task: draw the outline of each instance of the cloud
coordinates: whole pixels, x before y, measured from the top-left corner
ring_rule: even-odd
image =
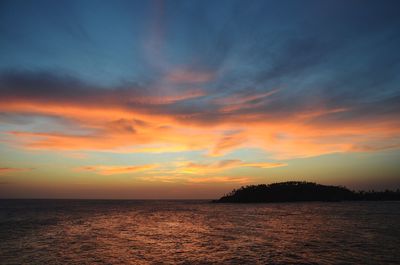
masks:
[[[237,148],[242,145],[245,145],[246,139],[246,134],[241,131],[237,131],[227,134],[225,134],[219,139],[218,139],[213,148],[209,154],[211,156],[219,156],[225,153],[230,150]]]
[[[268,162],[256,162],[258,163],[250,162],[245,162],[237,159],[235,160],[223,160],[216,162],[205,164],[196,163],[192,162],[183,162],[177,167],[177,172],[181,173],[198,174],[205,174],[217,172],[229,169],[244,167],[262,168],[262,169],[286,166],[286,164],[277,162],[278,163]]]
[[[286,166],[286,163],[274,162],[247,162],[236,159],[230,160],[223,160],[207,163],[198,163],[190,161],[177,161],[170,163],[164,163],[158,164],[156,168],[152,168],[151,171],[139,175],[138,179],[145,181],[154,182],[177,183],[186,184],[217,183],[250,183],[251,178],[243,176],[220,176],[220,172],[231,169],[244,168],[252,168],[265,169]]]
[[[109,166],[103,165],[87,166],[76,168],[77,171],[85,171],[94,172],[101,175],[108,175],[123,174],[140,172],[147,171],[153,169],[157,167],[157,165],[153,165],[149,164],[150,165],[145,165],[125,166]]]
[[[216,183],[237,184],[246,184],[251,182],[251,178],[245,177],[241,177],[219,176],[214,176],[202,177],[190,175],[179,176],[173,175],[157,175],[155,176],[144,176],[138,177],[142,180],[147,182],[168,183],[178,183],[194,185],[197,184],[209,184]]]
[[[235,178],[235,177],[220,176],[216,176],[214,177],[206,177],[190,178],[189,177],[188,182],[193,183],[231,183],[244,184],[249,183],[251,182],[250,178],[244,177]]]
[[[6,167],[0,167],[0,175],[10,173],[19,172],[30,171],[35,169],[33,168],[22,168]]]
[[[183,69],[179,69],[172,72],[167,75],[166,80],[169,82],[181,84],[184,83],[184,84],[199,83],[203,83],[211,81],[214,77],[214,74],[210,72],[204,72],[192,71]]]
[[[9,143],[25,148],[75,151],[92,150],[103,150],[121,152],[147,152],[151,153],[201,151],[210,156],[221,156],[244,147],[262,149],[276,159],[286,159],[340,152],[353,152],[359,150],[383,150],[387,146],[396,146],[400,143],[399,100],[398,81],[399,59],[391,51],[396,50],[400,40],[391,27],[381,31],[388,23],[377,18],[396,17],[387,10],[381,10],[371,18],[377,25],[371,32],[348,29],[321,18],[322,24],[326,24],[339,38],[334,40],[320,24],[306,27],[301,23],[287,22],[287,31],[272,30],[268,38],[263,37],[256,23],[263,23],[264,16],[254,16],[252,31],[232,17],[231,10],[225,10],[228,19],[213,30],[184,25],[182,30],[195,30],[211,38],[206,44],[200,40],[192,45],[194,51],[213,51],[193,60],[186,65],[166,63],[165,67],[151,73],[153,78],[139,82],[125,82],[118,85],[97,85],[69,75],[48,72],[10,71],[0,73],[0,122],[8,124],[2,134],[13,139]],[[53,117],[54,123],[69,123],[64,128],[47,126],[31,128],[36,124],[34,117]],[[242,42],[230,33],[233,27],[244,37],[256,37],[260,41],[250,43]],[[259,9],[254,6],[243,7],[233,6],[233,10],[245,8],[249,14],[258,14]],[[191,9],[194,15],[202,17],[209,22],[213,20],[205,9],[198,13]],[[345,16],[346,21],[362,21],[359,17]],[[214,57],[215,61],[207,65],[207,61]],[[160,29],[166,25],[158,21]],[[356,27],[365,29],[365,25],[360,24]],[[298,30],[305,34],[293,34]],[[26,126],[30,120],[32,126]]]
[[[286,166],[286,160],[343,152],[382,152],[386,150],[400,150],[400,52],[398,1],[380,3],[372,1],[293,1],[289,4],[284,1],[219,1],[210,5],[210,1],[176,1],[164,2],[125,1],[94,3],[87,1],[76,6],[70,1],[38,3],[7,1],[0,7],[0,49],[2,53],[0,65],[0,142],[5,148],[30,155],[39,154],[43,150],[77,159],[89,166],[78,168],[81,174],[131,174],[142,180],[191,184],[216,183],[248,183],[248,176],[230,177],[220,173],[237,173]],[[143,165],[91,165],[90,160],[98,158],[98,152],[118,153],[133,156],[148,154],[152,161],[178,156],[192,161],[171,162]],[[2,167],[0,174],[11,174],[33,169]],[[271,162],[251,162],[252,154],[262,155]],[[241,157],[235,160],[227,157]]]
[[[294,77],[302,73],[304,73],[308,70],[316,67],[333,54],[334,49],[337,48],[334,42],[328,42],[316,36],[304,37],[298,38],[290,38],[283,40],[280,44],[280,48],[269,57],[272,62],[265,72],[260,72],[256,77],[257,82],[265,82],[273,80],[291,77]]]

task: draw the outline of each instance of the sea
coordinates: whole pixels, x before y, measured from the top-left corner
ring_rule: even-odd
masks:
[[[202,201],[179,200],[175,201],[155,200],[0,200],[0,264],[143,264],[400,264],[400,202],[325,202],[250,204],[219,204]]]

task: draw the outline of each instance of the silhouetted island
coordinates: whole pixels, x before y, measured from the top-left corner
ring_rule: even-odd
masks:
[[[266,184],[245,186],[233,191],[217,200],[212,201],[219,203],[247,203],[270,202],[286,202],[309,201],[345,201],[368,200],[400,200],[400,191],[388,191],[388,190],[381,192],[370,191],[366,192],[364,191],[354,192],[342,186],[330,186],[309,182],[288,181],[290,182],[275,183],[267,185]]]

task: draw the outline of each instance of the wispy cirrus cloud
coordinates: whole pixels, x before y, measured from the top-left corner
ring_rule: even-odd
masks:
[[[211,72],[200,71],[196,71],[183,69],[178,69],[169,73],[166,77],[166,81],[173,83],[182,84],[188,84],[203,83],[211,81],[215,76],[215,74]]]
[[[36,169],[34,168],[24,168],[8,167],[0,167],[0,175],[10,173],[19,172],[30,171]]]
[[[147,171],[158,167],[158,165],[148,164],[150,165],[146,165],[124,166],[113,166],[101,165],[87,166],[76,168],[77,171],[84,171],[93,172],[102,175],[107,175],[124,174],[140,172]]]
[[[0,111],[7,115],[6,124],[13,118],[23,114],[27,117],[55,117],[54,122],[65,122],[72,130],[55,131],[51,128],[44,128],[40,131],[23,130],[25,123],[13,123],[15,130],[2,132],[14,137],[19,146],[34,149],[65,150],[73,151],[92,150],[103,150],[143,152],[168,152],[202,150],[211,156],[220,156],[242,147],[261,148],[273,154],[276,158],[283,159],[312,156],[337,152],[351,152],[373,143],[374,149],[378,150],[380,146],[395,146],[399,144],[400,123],[397,117],[397,105],[394,99],[339,107],[334,105],[330,106],[322,100],[309,105],[285,102],[286,98],[284,91],[278,90],[246,96],[243,91],[230,93],[230,97],[241,104],[254,101],[268,99],[263,106],[247,109],[236,108],[229,111],[223,108],[230,105],[228,101],[219,102],[206,94],[184,94],[174,99],[163,99],[154,92],[132,87],[110,89],[96,88],[75,79],[32,73],[14,73],[0,77]],[[371,115],[367,115],[367,109],[374,110]]]
[[[141,176],[140,179],[147,182],[170,183],[177,183],[194,185],[201,184],[239,184],[243,185],[252,182],[252,178],[246,177],[241,177],[219,176],[210,176],[204,177],[189,175],[180,176],[170,175],[157,175],[153,176]]]
[[[146,69],[144,76],[151,78],[125,78],[138,80],[111,84],[106,82],[96,83],[81,77],[54,72],[23,71],[3,70],[0,74],[0,109],[5,123],[13,124],[10,130],[1,131],[13,140],[9,142],[24,148],[35,149],[80,151],[85,150],[111,150],[121,152],[171,152],[200,150],[210,156],[221,156],[244,147],[262,149],[276,159],[285,159],[314,156],[331,153],[382,150],[389,146],[396,150],[400,142],[398,72],[400,65],[396,51],[399,44],[396,24],[399,20],[393,9],[366,5],[361,11],[353,5],[346,6],[346,12],[340,9],[331,10],[330,16],[341,19],[333,20],[320,16],[318,3],[316,9],[304,7],[308,17],[316,17],[320,22],[311,26],[285,19],[284,31],[277,27],[274,31],[266,21],[265,11],[271,10],[262,4],[258,7],[234,5],[233,9],[224,9],[227,21],[215,28],[213,16],[204,9],[181,7],[188,11],[187,16],[169,19],[190,19],[191,24],[182,23],[179,32],[195,33],[202,38],[190,40],[190,49],[186,50],[188,57],[178,58],[172,63],[166,59],[171,57],[169,44],[178,42],[167,38],[175,34],[167,34],[166,14],[158,7],[154,10],[155,21],[147,41],[145,57],[155,69]],[[44,128],[32,130],[25,124],[37,116],[55,117],[60,122],[69,122],[67,130]],[[242,24],[233,10],[243,10],[251,17],[252,23]],[[349,10],[367,16],[372,28],[366,25],[364,16],[354,16]],[[204,23],[211,23],[212,27],[204,27]],[[258,39],[254,43],[243,40]],[[23,122],[17,117],[26,116]],[[270,29],[266,37],[265,29]]]
[[[196,174],[204,174],[213,173],[229,169],[244,167],[250,167],[264,169],[277,167],[286,166],[286,163],[274,162],[245,162],[241,160],[237,159],[230,160],[223,160],[211,163],[202,164],[198,163],[190,162],[185,162],[179,163],[179,166],[177,168],[177,172],[183,173]]]
[[[183,184],[190,186],[203,185],[211,188],[252,182],[249,172],[272,171],[278,175],[304,168],[310,160],[291,160],[336,153],[394,151],[395,156],[400,149],[400,52],[398,1],[363,1],[249,1],[217,1],[173,1],[167,2],[123,1],[95,3],[86,0],[76,6],[72,1],[49,1],[45,3],[29,1],[1,1],[0,49],[2,53],[0,65],[0,152],[3,157],[12,149],[12,155],[3,162],[12,165],[23,164],[25,159],[40,154],[51,156],[46,165],[42,156],[31,161],[49,169],[59,168],[60,175],[67,164],[75,169],[84,163],[89,166],[78,168],[78,177],[93,174],[118,176],[103,179],[112,182],[114,178],[146,185],[141,180],[165,183]],[[367,166],[355,161],[351,175],[376,174],[366,171]],[[129,161],[149,161],[144,165],[120,165],[121,158],[141,158]],[[331,174],[323,166],[337,162],[332,159],[317,167],[322,177]],[[396,166],[386,166],[391,158],[385,158],[378,164],[395,172],[385,176],[396,176]],[[44,179],[34,177],[42,172],[26,172],[28,184]],[[14,174],[18,169],[3,168],[3,174]],[[287,164],[293,163],[293,167],[277,169]],[[62,155],[64,160],[56,161],[56,155]],[[130,174],[135,177],[127,178],[122,174]],[[174,164],[178,155],[182,160]]]
[[[220,176],[217,176],[213,177],[204,177],[190,178],[189,177],[188,182],[193,183],[199,183],[197,184],[204,183],[235,183],[243,185],[251,182],[251,178],[245,177],[236,177]]]

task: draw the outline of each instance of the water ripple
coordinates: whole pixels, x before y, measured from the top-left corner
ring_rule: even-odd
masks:
[[[263,204],[244,205],[238,204],[212,204],[202,201],[84,201],[72,200],[14,201],[2,200],[0,204],[0,264],[350,264],[400,264],[400,203],[388,202],[301,203]]]

